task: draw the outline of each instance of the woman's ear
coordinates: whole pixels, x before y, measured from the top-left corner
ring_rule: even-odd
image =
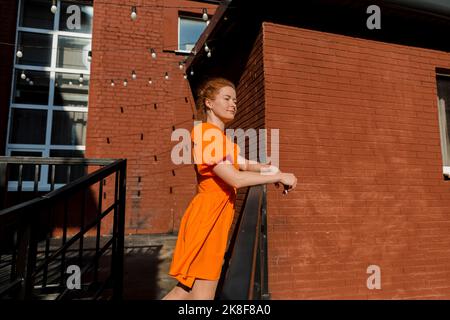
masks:
[[[205,98],[204,102],[206,107],[208,108],[206,109],[212,109],[211,100],[209,98]]]

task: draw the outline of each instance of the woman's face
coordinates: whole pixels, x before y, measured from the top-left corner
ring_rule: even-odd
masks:
[[[236,98],[236,93],[234,89],[229,86],[225,86],[220,89],[216,96],[214,100],[210,99],[206,99],[205,103],[206,103],[207,107],[212,109],[215,115],[219,117],[224,123],[226,123],[234,119],[235,115],[237,111]]]

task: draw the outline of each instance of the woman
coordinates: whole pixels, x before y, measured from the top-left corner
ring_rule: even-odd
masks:
[[[197,105],[206,115],[206,121],[193,127],[191,134],[191,139],[194,144],[194,155],[198,184],[198,192],[188,206],[181,221],[176,245],[169,273],[169,275],[180,281],[162,300],[213,300],[220,275],[227,243],[229,230],[233,220],[237,188],[272,183],[281,183],[285,186],[285,190],[292,190],[296,187],[297,179],[292,173],[283,173],[275,167],[248,160],[239,156],[240,147],[224,135],[225,124],[233,120],[236,113],[236,93],[234,85],[228,80],[221,78],[214,78],[205,82],[198,92]],[[208,155],[207,149],[211,150],[211,143],[218,150],[222,145],[224,152],[215,152]],[[276,169],[272,174],[260,174],[268,169]],[[212,134],[215,138],[207,139]]]

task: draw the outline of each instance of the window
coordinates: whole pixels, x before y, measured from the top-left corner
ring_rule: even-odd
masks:
[[[449,129],[450,121],[450,73],[438,72],[436,79],[437,83],[438,105],[439,121],[441,140],[441,145],[442,155],[444,170],[444,174],[450,175],[450,134],[450,127]]]
[[[22,51],[22,57],[15,57],[11,94],[10,117],[8,124],[6,154],[49,157],[53,156],[74,157],[83,157],[85,148],[90,70],[89,52],[91,48],[93,10],[92,1],[57,0],[57,11],[54,15],[50,10],[51,0],[20,0],[16,36],[16,50]],[[40,173],[39,190],[49,190],[48,180],[49,170],[48,166],[43,166]],[[65,183],[63,167],[59,167],[56,173],[56,183]],[[26,181],[23,186],[23,190],[31,190],[33,185]],[[77,177],[82,171],[76,170],[71,173],[71,178]],[[14,190],[14,181],[9,181],[10,190]],[[27,171],[25,176],[29,179],[31,173]]]
[[[200,18],[188,17],[179,17],[179,29],[178,50],[183,51],[190,52],[194,47],[197,41],[207,25],[205,21]]]

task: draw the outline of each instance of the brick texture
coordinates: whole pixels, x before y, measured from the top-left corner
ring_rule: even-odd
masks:
[[[268,186],[269,264],[270,289],[273,299],[402,299],[407,298],[450,299],[449,245],[450,241],[450,195],[449,182],[443,180],[436,92],[435,67],[450,68],[450,53],[367,40],[264,22],[263,30],[266,118],[267,129],[280,128],[280,167],[282,171],[295,173],[299,181],[296,191],[284,197],[272,186]],[[381,290],[369,290],[366,285],[368,265],[378,265],[381,269]]]
[[[171,149],[177,142],[170,142],[173,128],[185,128],[190,131],[193,124],[194,103],[188,81],[183,78],[183,72],[177,64],[185,58],[170,51],[177,49],[178,17],[179,11],[201,14],[201,7],[207,7],[210,14],[214,13],[214,6],[191,1],[160,0],[135,2],[114,0],[106,2],[94,2],[94,19],[92,39],[92,56],[86,150],[86,158],[128,158],[127,174],[126,233],[165,233],[178,230],[178,226],[185,209],[196,191],[195,173],[192,165],[177,165],[172,163],[170,156]],[[138,5],[136,21],[130,19],[131,5]],[[154,48],[158,58],[152,59],[149,48]],[[131,75],[133,69],[138,77],[133,81]],[[169,72],[169,80],[164,79],[165,72]],[[110,86],[111,79],[115,79],[115,87]],[[123,86],[124,78],[128,80],[128,86]],[[151,77],[153,84],[147,83]]]

